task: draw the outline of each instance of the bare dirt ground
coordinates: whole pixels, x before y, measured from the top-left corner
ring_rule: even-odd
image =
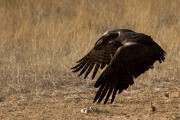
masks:
[[[32,0],[0,0],[0,119],[5,120],[84,120],[92,120],[96,119],[103,120],[180,120],[180,33],[180,0],[115,0],[111,1],[107,0]],[[98,76],[93,81],[89,78],[84,80],[71,72],[70,68],[74,66],[75,62],[88,53],[95,43],[98,38],[106,31],[110,29],[116,29],[119,28],[127,28],[150,35],[167,53],[165,62],[161,64],[156,63],[153,69],[148,71],[135,80],[135,84],[119,95],[117,95],[114,103],[105,105],[101,104],[94,104],[93,101],[97,89],[94,88],[93,85]],[[81,109],[89,106],[96,107],[98,111],[90,113],[81,113]],[[99,71],[99,74],[103,71]]]
[[[49,90],[38,93],[32,93],[27,91],[23,94],[22,92],[7,96],[1,96],[0,107],[0,118],[3,120],[10,120],[19,119],[26,120],[30,119],[39,120],[50,120],[54,119],[61,120],[81,120],[89,120],[93,119],[106,120],[120,120],[118,119],[127,120],[176,120],[180,119],[180,90],[174,88],[175,84],[172,83],[180,84],[179,80],[173,80],[161,79],[149,80],[150,84],[144,84],[141,80],[137,80],[135,85],[116,97],[115,103],[106,105],[100,104],[96,104],[92,102],[96,91],[93,87],[93,81],[88,82],[71,76],[68,80],[61,82],[62,85],[56,90]],[[98,111],[91,113],[80,113],[81,109],[88,106],[97,107]],[[155,107],[155,111],[152,111],[151,103],[153,103]]]

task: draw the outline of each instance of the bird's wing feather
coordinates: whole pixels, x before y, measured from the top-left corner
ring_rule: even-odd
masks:
[[[117,42],[114,36],[103,36],[105,37],[101,37],[96,43],[94,47],[88,54],[78,61],[76,66],[72,68],[74,73],[80,71],[79,76],[81,76],[84,72],[85,74],[84,78],[86,78],[88,75],[92,70],[94,68],[93,74],[92,75],[92,79],[94,78],[99,68],[103,69],[106,65],[110,63],[112,57],[117,50],[120,45],[122,45],[118,40]],[[111,41],[114,41],[114,43],[109,42]]]
[[[106,104],[108,100],[112,93],[111,104],[114,100],[117,92],[121,93],[123,90],[128,88],[128,86],[134,84],[133,77],[137,77],[141,74],[143,73],[150,68],[156,60],[164,60],[164,58],[165,52],[156,44],[155,43],[151,46],[147,46],[143,44],[134,42],[120,47],[115,54],[110,63],[107,67],[99,77],[94,86],[97,88],[100,87],[94,99],[94,102],[98,102],[99,103],[105,98],[104,104]]]

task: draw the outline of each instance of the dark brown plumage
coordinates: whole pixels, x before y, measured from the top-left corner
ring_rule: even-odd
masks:
[[[136,78],[150,68],[153,68],[153,64],[157,61],[161,62],[165,60],[165,51],[149,36],[142,33],[137,33],[131,30],[127,29],[118,29],[114,30],[105,32],[103,36],[96,42],[94,47],[88,54],[78,61],[76,66],[72,68],[74,73],[80,71],[79,77],[85,72],[85,79],[93,69],[92,79],[94,78],[99,68],[101,69],[106,68],[97,80],[94,86],[99,89],[96,94],[94,101],[100,103],[105,97],[104,103],[105,105],[108,101],[111,95],[111,104],[114,100],[117,92],[120,93],[134,83],[133,78]]]

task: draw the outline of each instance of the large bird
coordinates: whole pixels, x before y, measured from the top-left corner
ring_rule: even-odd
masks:
[[[106,104],[111,96],[111,102],[112,104],[118,91],[119,94],[124,90],[134,83],[133,79],[138,77],[138,76],[146,71],[151,68],[153,68],[153,64],[157,61],[161,62],[165,60],[165,52],[151,37],[147,35],[142,33],[138,33],[128,29],[117,29],[115,30],[111,30],[106,32],[100,37],[91,51],[85,56],[77,62],[77,65],[72,68],[74,73],[80,71],[79,76],[81,76],[84,72],[85,74],[84,78],[86,78],[93,69],[92,79],[94,78],[99,68],[101,69],[106,68],[99,77],[95,83],[94,87],[99,88],[93,101],[100,103],[104,98],[104,104]]]

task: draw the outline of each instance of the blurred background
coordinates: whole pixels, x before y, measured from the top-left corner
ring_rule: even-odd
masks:
[[[82,78],[77,78],[76,74],[71,73],[70,68],[92,48],[99,37],[107,30],[122,28],[127,28],[138,32],[142,32],[151,36],[167,53],[166,59],[164,63],[160,65],[157,63],[154,69],[141,76],[137,82],[138,85],[145,84],[153,85],[155,79],[160,82],[169,81],[168,86],[174,90],[179,90],[180,86],[180,4],[180,0],[113,0],[99,0],[95,1],[91,0],[0,0],[0,91],[1,95],[5,96],[24,93],[33,93],[38,94],[44,91],[49,92],[60,90],[63,85],[67,85],[72,86],[73,81],[73,85],[79,81],[83,82]]]

